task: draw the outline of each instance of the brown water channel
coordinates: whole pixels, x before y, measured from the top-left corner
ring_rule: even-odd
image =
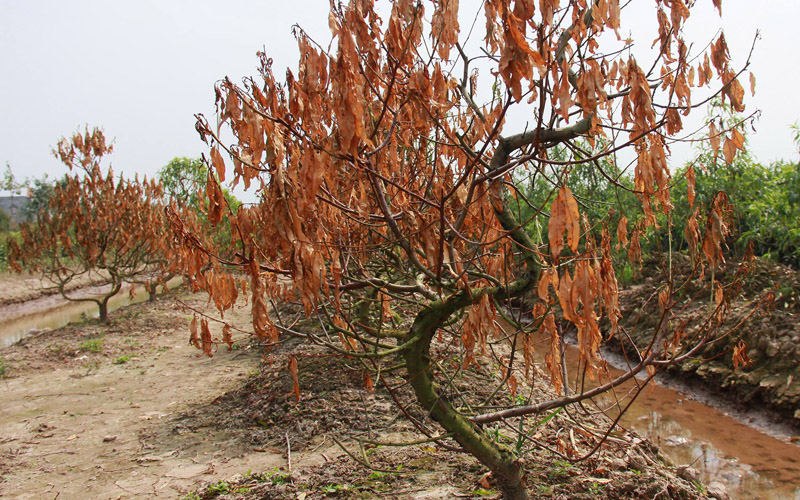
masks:
[[[29,334],[62,327],[68,324],[80,321],[86,318],[96,318],[99,314],[97,305],[93,302],[73,302],[65,300],[59,295],[42,297],[22,303],[0,306],[0,348],[5,347],[17,342]],[[122,290],[108,301],[109,312],[131,304],[139,303],[148,300],[149,294],[143,286],[136,285],[133,300],[130,295],[130,286],[124,286]],[[85,296],[99,295],[104,291],[109,289],[110,285],[96,287],[89,287],[81,290],[80,295]],[[182,283],[182,277],[175,277],[167,283],[167,287],[171,289]],[[162,291],[162,286],[158,286],[157,292]]]
[[[733,416],[728,412],[697,400],[702,399],[714,402],[714,394],[683,392],[652,382],[642,391],[622,418],[620,424],[660,447],[678,465],[690,465],[700,472],[700,481],[706,484],[716,480],[726,486],[732,498],[751,500],[800,500],[800,447],[790,442],[791,429],[768,423],[766,416]],[[596,401],[612,418],[619,414],[613,395],[607,395]],[[633,381],[616,390],[622,407],[630,400],[622,398],[635,386]],[[570,346],[567,352],[568,365],[574,370],[577,365],[578,348]],[[760,420],[755,426],[742,422],[754,418]],[[610,376],[615,377],[623,372],[612,368]]]

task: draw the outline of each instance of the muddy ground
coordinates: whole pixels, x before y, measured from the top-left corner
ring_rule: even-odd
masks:
[[[767,408],[800,427],[800,274],[789,267],[758,259],[750,262],[739,284],[726,290],[726,299],[722,305],[726,312],[726,319],[714,330],[720,339],[689,360],[670,369],[672,376],[703,385],[717,394],[725,395],[739,407]],[[661,316],[657,296],[667,281],[669,265],[657,256],[644,263],[635,284],[621,291],[620,302],[624,324],[635,341],[641,346],[647,345]],[[712,277],[708,268],[702,280],[696,280],[682,288],[673,307],[672,329],[685,322],[685,339],[691,339],[716,306],[708,287]],[[693,267],[688,256],[676,253],[672,265],[674,280],[679,287],[691,275]],[[741,262],[732,260],[716,270],[714,278],[723,284],[732,282],[740,268]],[[733,347],[744,340],[751,363],[736,368],[733,361]]]
[[[189,307],[205,311],[209,306],[204,298],[181,291],[154,302],[130,306],[114,313],[108,326],[92,321],[38,334],[0,352],[5,374],[0,383],[0,497],[21,499],[146,498],[304,499],[329,498],[499,498],[491,477],[471,458],[428,443],[405,447],[358,445],[354,437],[375,441],[407,442],[424,438],[392,401],[396,396],[423,428],[436,429],[411,402],[398,380],[387,376],[390,386],[397,386],[393,397],[377,383],[374,393],[366,390],[362,372],[353,363],[288,339],[264,360],[262,348],[240,335],[235,350],[220,349],[213,358],[201,357],[188,343]],[[704,487],[675,476],[677,471],[659,463],[648,444],[629,434],[615,433],[592,459],[575,464],[542,449],[525,457],[529,480],[536,498],[679,498],[703,498]],[[541,425],[535,437],[544,446],[574,454],[587,452],[605,423],[600,417],[564,412]],[[460,382],[471,387],[490,387],[496,376],[486,367],[468,372]],[[299,361],[301,400],[295,402],[286,363],[289,354]],[[246,328],[247,309],[237,309],[225,319]]]

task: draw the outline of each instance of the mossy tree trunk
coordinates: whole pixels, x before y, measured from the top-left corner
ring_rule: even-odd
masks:
[[[459,412],[445,399],[440,396],[432,376],[430,349],[432,340],[436,332],[454,313],[469,306],[484,295],[505,296],[523,291],[533,282],[528,278],[514,283],[507,289],[496,287],[477,290],[459,292],[445,299],[431,303],[417,315],[406,341],[417,339],[405,352],[409,383],[413,388],[418,401],[434,420],[442,426],[464,449],[492,471],[506,500],[527,500],[529,495],[524,483],[523,470],[519,462],[519,458],[512,449],[491,439],[481,428]]]

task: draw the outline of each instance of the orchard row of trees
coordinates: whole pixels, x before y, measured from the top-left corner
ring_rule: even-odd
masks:
[[[750,118],[730,119],[745,110],[744,68],[733,68],[723,33],[695,46],[683,36],[693,3],[657,0],[653,13],[658,22],[653,53],[647,61],[632,53],[632,40],[621,38],[623,6],[617,0],[488,0],[483,3],[483,35],[470,37],[461,27],[458,1],[397,0],[380,8],[371,0],[353,0],[330,7],[331,42],[319,45],[298,28],[294,31],[300,54],[299,65],[277,81],[268,54],[260,53],[259,77],[218,83],[215,126],[199,114],[196,128],[209,148],[207,167],[191,162],[167,166],[160,182],[117,179],[99,163],[111,149],[100,131],[89,131],[59,143],[57,155],[76,174],[56,188],[34,224],[22,227],[22,245],[11,244],[12,262],[39,270],[63,290],[78,273],[103,270],[116,288],[142,274],[156,280],[180,271],[195,289],[208,291],[221,314],[236,304],[243,272],[249,281],[254,335],[271,343],[291,334],[360,363],[368,387],[379,384],[392,393],[381,374],[391,371],[402,373],[422,408],[442,429],[437,435],[415,421],[421,433],[442,446],[472,454],[491,470],[506,499],[529,498],[522,458],[538,445],[525,437],[543,412],[586,401],[644,373],[648,381],[667,366],[693,357],[706,346],[732,334],[721,326],[752,254],[743,252],[740,270],[729,284],[714,278],[738,221],[739,242],[792,259],[798,251],[776,228],[797,213],[795,194],[779,194],[798,174],[795,166],[756,169],[746,152],[745,129]],[[618,272],[639,262],[647,249],[687,250],[695,267],[691,279],[706,295],[686,297],[686,284],[666,276],[657,293],[660,317],[647,345],[632,346],[639,355],[622,375],[611,378],[599,347],[606,338],[629,342],[620,325]],[[544,341],[548,376],[556,393],[546,399],[510,398],[476,406],[450,382],[496,346],[505,352],[493,359],[502,375],[497,384],[513,393],[520,378],[536,374],[533,353]],[[679,169],[669,168],[670,145],[686,139],[682,120],[711,103],[706,127],[688,136],[703,143],[697,160]],[[300,334],[272,320],[267,301],[297,301],[320,325],[320,331]],[[705,317],[694,326],[673,321],[675,305],[714,297]],[[223,188],[225,182],[257,191],[259,203],[238,207]],[[578,370],[569,370],[563,361],[566,332],[575,333],[580,354]],[[750,183],[775,187],[775,200],[732,192]],[[204,320],[201,341],[192,322],[192,340],[210,356],[214,342]],[[165,189],[192,203],[180,205],[163,194]],[[746,358],[743,346],[731,354],[737,363]],[[596,379],[596,388],[586,389],[586,377]]]
[[[7,251],[9,264],[17,271],[24,269],[37,273],[68,300],[97,303],[100,321],[108,321],[108,301],[127,285],[145,285],[152,301],[159,284],[165,285],[171,277],[184,273],[184,263],[179,260],[180,254],[174,251],[178,234],[174,232],[170,217],[179,217],[183,225],[189,225],[200,241],[208,240],[229,253],[230,230],[223,223],[212,229],[207,214],[208,210],[196,188],[210,175],[200,159],[176,158],[159,171],[158,180],[116,178],[112,169],[104,164],[105,157],[113,152],[113,145],[107,142],[102,129],[87,130],[60,140],[53,152],[72,173],[53,183],[38,179],[27,208],[31,220],[21,226],[4,247]],[[82,278],[81,283],[98,282],[109,285],[107,291],[99,295],[86,295],[74,286]],[[226,191],[227,207],[234,212],[240,203]],[[227,221],[227,215],[218,222]]]

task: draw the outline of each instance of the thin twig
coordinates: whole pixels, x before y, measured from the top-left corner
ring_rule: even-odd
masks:
[[[291,453],[290,441],[289,439],[288,432],[286,432],[285,435],[287,451],[287,460],[288,470],[291,475],[292,470]]]

